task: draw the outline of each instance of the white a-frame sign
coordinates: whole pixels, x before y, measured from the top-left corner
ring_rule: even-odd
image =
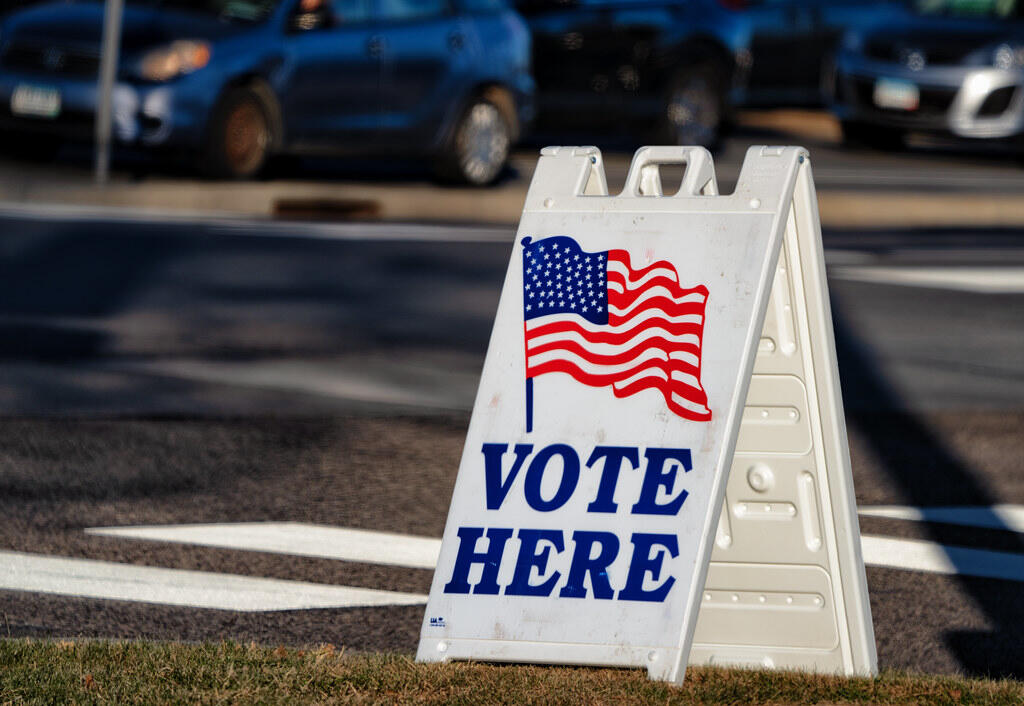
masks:
[[[646,667],[653,678],[681,682],[688,662],[804,669],[847,674],[875,673],[876,658],[855,508],[813,181],[807,151],[794,147],[754,147],[748,151],[733,195],[719,196],[711,156],[702,148],[650,147],[637,151],[622,195],[609,196],[598,149],[563,147],[543,150],[524,208],[472,416],[420,639],[418,660],[457,659]],[[664,196],[659,164],[686,164],[680,191]]]

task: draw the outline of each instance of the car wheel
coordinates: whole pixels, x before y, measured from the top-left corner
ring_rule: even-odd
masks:
[[[698,66],[678,72],[670,83],[665,106],[665,113],[662,118],[664,138],[672,144],[683,145],[698,145],[710,148],[716,146],[721,135],[725,111],[725,93],[721,73],[710,66]]]
[[[867,147],[880,150],[894,150],[902,148],[904,144],[904,132],[897,128],[879,126],[853,121],[841,121],[843,145],[853,148]]]
[[[250,178],[258,174],[267,161],[271,144],[271,129],[266,109],[255,92],[247,88],[236,88],[228,91],[219,102],[212,115],[209,129],[207,149],[203,166],[214,177],[240,179]]]
[[[438,172],[442,178],[476,186],[490,185],[498,178],[506,166],[512,142],[512,133],[508,122],[497,105],[488,100],[480,98],[473,101],[463,114],[455,128],[449,148],[438,166]]]

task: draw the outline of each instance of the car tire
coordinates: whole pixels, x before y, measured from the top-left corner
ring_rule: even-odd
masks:
[[[852,148],[861,148],[866,147],[878,150],[888,151],[901,149],[904,145],[904,131],[897,128],[873,125],[855,121],[841,121],[841,127],[844,146]]]
[[[246,87],[236,87],[228,90],[218,102],[211,116],[202,167],[207,174],[216,178],[247,179],[256,176],[265,165],[270,154],[272,141],[271,123],[266,107],[256,92]]]
[[[723,72],[711,65],[699,65],[677,72],[669,83],[662,116],[661,137],[670,144],[685,145],[699,145],[710,149],[716,147],[720,141],[726,119],[726,93]]]
[[[461,115],[454,129],[447,149],[437,164],[437,174],[442,180],[477,186],[490,185],[498,179],[506,167],[512,143],[512,129],[498,105],[484,97],[473,100]]]

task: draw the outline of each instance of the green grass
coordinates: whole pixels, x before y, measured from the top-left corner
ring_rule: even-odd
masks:
[[[874,679],[852,679],[781,672],[758,672],[691,667],[682,688],[649,681],[642,670],[500,666],[466,663],[422,665],[403,655],[348,655],[328,645],[308,650],[248,646],[229,643],[194,645],[136,642],[0,640],[0,704],[43,703],[117,704],[146,703],[235,703],[540,704],[918,704],[1024,704],[1024,682],[914,675],[890,671]]]

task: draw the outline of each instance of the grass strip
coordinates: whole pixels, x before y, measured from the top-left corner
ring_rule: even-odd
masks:
[[[630,670],[457,663],[438,665],[417,664],[406,655],[350,655],[327,644],[313,649],[272,648],[228,642],[196,645],[144,642],[7,640],[0,640],[0,704],[43,703],[109,704],[164,703],[234,703],[541,704],[1012,704],[1024,703],[1023,682],[887,672],[874,679],[832,677],[800,673],[690,668],[682,688],[650,681],[642,670]]]

